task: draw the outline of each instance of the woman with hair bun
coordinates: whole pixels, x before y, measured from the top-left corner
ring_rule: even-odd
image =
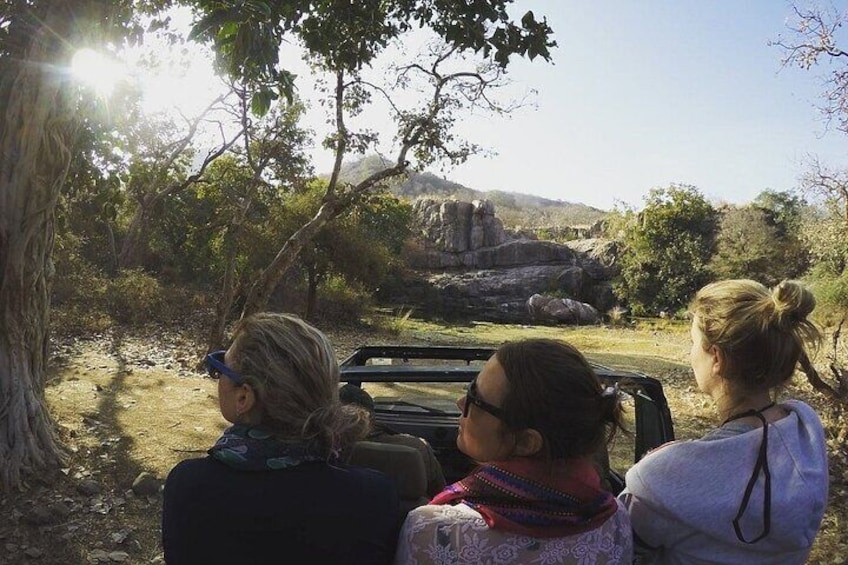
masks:
[[[804,563],[819,529],[827,501],[829,476],[823,428],[814,410],[799,400],[776,401],[775,392],[788,383],[798,365],[808,374],[814,370],[805,351],[805,343],[819,341],[820,333],[808,319],[816,304],[812,294],[796,282],[785,281],[771,290],[752,280],[727,280],[709,284],[698,292],[690,307],[692,348],[690,358],[698,388],[713,399],[720,426],[699,440],[672,442],[651,452],[626,473],[626,490],[619,496],[628,506],[635,534],[637,554],[645,554],[645,562],[668,563]]]
[[[531,339],[502,345],[490,359],[457,403],[462,413],[457,438],[457,448],[482,465],[464,479],[447,487],[427,505],[411,510],[402,529],[395,561],[398,565],[432,563],[470,564],[491,563],[629,564],[632,559],[632,532],[626,511],[610,492],[603,489],[592,455],[607,444],[621,424],[621,408],[616,388],[603,389],[596,374],[580,353],[570,345],[553,340]]]
[[[339,370],[332,346],[322,332],[293,316],[263,312],[243,320],[236,329],[231,348],[207,355],[208,373],[218,380],[218,400],[222,416],[234,425],[226,429],[205,458],[182,461],[170,473],[165,484],[162,527],[165,558],[168,564],[363,563],[386,563],[392,559],[397,528],[398,500],[393,481],[378,472],[340,464],[337,457],[341,450],[368,433],[368,421],[360,411],[341,405],[338,398]]]

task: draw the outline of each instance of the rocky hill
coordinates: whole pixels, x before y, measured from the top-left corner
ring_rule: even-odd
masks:
[[[429,172],[418,173],[412,172],[407,178],[397,180],[390,185],[391,191],[398,196],[412,200],[423,197],[433,198],[438,200],[451,199],[468,202],[485,199],[493,203],[497,208],[499,217],[507,229],[548,228],[554,226],[588,226],[604,218],[608,212],[582,204],[550,199],[528,194],[502,191],[486,191],[467,187]],[[345,163],[342,168],[342,178],[350,182],[358,182],[380,169],[390,164],[378,155],[371,155],[354,162]]]

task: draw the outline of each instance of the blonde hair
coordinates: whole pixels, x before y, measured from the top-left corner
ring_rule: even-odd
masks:
[[[813,371],[804,347],[805,342],[816,343],[822,338],[820,332],[807,317],[815,307],[815,299],[811,292],[795,281],[784,281],[770,290],[754,280],[726,280],[709,284],[699,291],[690,306],[696,326],[703,336],[705,350],[714,345],[722,352],[724,365],[722,377],[731,385],[743,391],[756,391],[775,388],[788,382],[799,362],[805,372]]]
[[[322,332],[295,316],[276,313],[258,313],[241,321],[236,329],[231,350],[233,368],[240,373],[252,388],[257,398],[261,427],[287,441],[304,443],[328,457],[364,437],[368,430],[368,419],[359,411],[340,404],[338,393],[340,373],[334,350],[328,339]]]

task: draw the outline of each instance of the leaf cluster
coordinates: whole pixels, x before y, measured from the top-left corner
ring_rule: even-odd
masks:
[[[550,48],[556,45],[551,38],[553,32],[544,18],[539,22],[532,12],[527,12],[518,23],[510,18],[507,8],[513,0],[480,0],[469,3],[450,0],[324,0],[316,1],[294,0],[182,0],[197,9],[199,15],[190,38],[213,44],[219,66],[232,77],[259,88],[252,102],[253,111],[260,114],[267,110],[275,97],[282,96],[290,100],[293,96],[295,75],[283,68],[279,59],[280,46],[287,41],[301,43],[311,61],[331,72],[356,72],[369,65],[390,42],[414,28],[429,28],[452,47],[461,52],[469,51],[493,57],[500,66],[506,67],[512,54],[550,60]]]
[[[715,278],[752,278],[771,288],[782,280],[797,278],[805,272],[809,265],[808,251],[799,236],[800,219],[800,208],[794,208],[795,204],[788,207],[770,208],[763,204],[778,204],[773,197],[779,193],[762,194],[750,205],[738,207],[730,206],[722,210],[715,254],[712,258],[709,266]],[[783,204],[792,201],[783,199]]]
[[[621,274],[615,285],[616,294],[628,303],[636,314],[655,314],[661,311],[675,312],[686,305],[691,297],[710,277],[707,266],[713,251],[718,222],[718,213],[694,186],[673,185],[667,188],[652,190],[646,199],[644,209],[640,212],[626,211],[622,213],[624,251],[621,258]]]

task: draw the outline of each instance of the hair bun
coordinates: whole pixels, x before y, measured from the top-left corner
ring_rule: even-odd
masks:
[[[774,306],[774,320],[779,326],[791,328],[806,320],[807,316],[814,310],[816,302],[812,293],[799,283],[795,281],[783,281],[772,289],[771,296]]]

